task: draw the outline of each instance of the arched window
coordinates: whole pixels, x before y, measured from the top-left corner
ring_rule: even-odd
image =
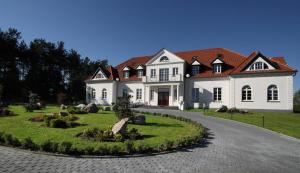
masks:
[[[96,97],[96,93],[95,89],[92,88],[92,99],[95,99]]]
[[[169,61],[169,58],[166,56],[164,56],[160,58],[160,62],[165,62]]]
[[[242,101],[251,101],[252,99],[252,94],[251,87],[248,85],[247,85],[243,87],[242,90]]]
[[[276,85],[270,85],[268,88],[267,93],[267,97],[268,101],[278,101],[278,89]]]
[[[102,100],[106,100],[107,98],[107,91],[104,87],[104,89],[102,89]]]

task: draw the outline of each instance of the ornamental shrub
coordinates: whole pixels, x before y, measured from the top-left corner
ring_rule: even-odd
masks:
[[[71,106],[70,105],[67,109],[67,111],[71,114],[87,114],[87,112],[83,110],[80,110],[82,109],[77,107]]]
[[[33,150],[37,150],[38,149],[38,145],[35,144],[30,137],[26,138],[21,142],[21,144],[22,148],[27,149]]]
[[[66,128],[72,126],[65,120],[60,118],[58,119],[54,119],[50,120],[50,127],[55,128]]]
[[[59,145],[58,150],[60,153],[68,154],[71,154],[72,152],[72,143],[70,142],[63,142]]]
[[[46,140],[46,141],[42,143],[40,147],[41,147],[41,150],[47,152],[57,152],[58,148],[58,144],[59,143],[53,142],[50,140]]]

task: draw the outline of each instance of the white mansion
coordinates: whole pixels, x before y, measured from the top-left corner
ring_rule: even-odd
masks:
[[[132,96],[131,100],[133,103],[151,106],[168,106],[177,107],[181,110],[185,108],[198,108],[204,106],[211,108],[219,108],[222,104],[230,108],[234,107],[239,109],[276,110],[289,111],[293,109],[293,78],[297,71],[287,65],[283,57],[266,57],[259,52],[253,52],[251,55],[247,56],[222,48],[215,48],[174,53],[164,49],[151,56],[134,57],[122,63],[115,67],[101,67],[90,77],[86,81],[86,101],[106,105],[116,102],[117,98],[128,94]]]

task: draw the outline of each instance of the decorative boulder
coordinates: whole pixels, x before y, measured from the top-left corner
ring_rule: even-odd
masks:
[[[96,105],[97,104],[91,103],[89,104],[83,108],[83,110],[89,113],[96,113],[100,110],[99,109]]]
[[[138,115],[134,117],[134,123],[136,124],[140,124],[141,125],[146,124],[146,119],[144,115]]]
[[[0,109],[0,115],[5,116],[7,116],[11,114],[11,111],[7,110],[9,109],[2,108],[4,109]]]
[[[66,106],[67,105],[61,104],[60,108],[63,110],[69,108]]]
[[[59,112],[59,115],[63,117],[69,116],[68,115],[68,113],[66,112]]]
[[[80,104],[76,106],[75,107],[82,109],[81,110],[85,108],[87,106],[84,104]]]
[[[113,126],[112,131],[114,135],[117,134],[125,134],[127,132],[126,128],[127,130],[127,126],[129,118],[124,118],[122,119]]]
[[[227,112],[228,109],[227,106],[223,105],[221,107],[216,110],[216,112]]]

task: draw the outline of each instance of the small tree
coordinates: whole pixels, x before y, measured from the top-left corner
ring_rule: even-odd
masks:
[[[130,96],[118,97],[117,99],[117,103],[115,104],[113,109],[118,119],[128,118],[132,118],[133,117],[133,113],[131,109],[130,108],[130,100],[131,96],[129,95]]]
[[[295,92],[294,97],[294,105],[300,105],[300,90],[299,90]]]

